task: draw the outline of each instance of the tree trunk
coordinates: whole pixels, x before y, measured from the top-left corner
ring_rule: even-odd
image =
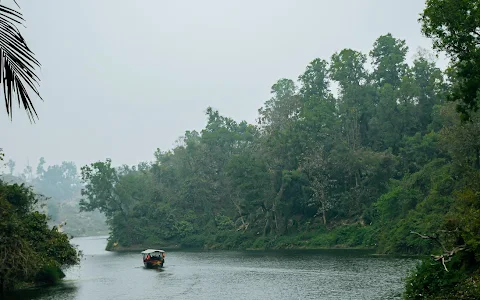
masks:
[[[245,226],[245,222],[244,220],[243,213],[240,206],[234,201],[233,197],[230,196],[230,198],[232,202],[237,210],[237,212],[238,212],[241,219],[242,225]]]
[[[327,222],[326,217],[326,210],[325,205],[322,201],[322,211],[323,219],[323,223],[326,227]]]
[[[280,216],[280,212],[278,212],[277,207],[277,201],[279,201],[282,199],[284,191],[284,185],[283,180],[282,178],[282,183],[280,189],[275,197],[272,209],[274,214],[275,221],[275,225],[276,233],[279,234],[283,234],[285,228],[282,216]],[[279,219],[281,220],[280,225],[279,224]]]
[[[326,206],[325,191],[323,185],[322,188],[319,193],[321,198],[320,201],[321,202],[322,210],[323,223],[326,227],[326,222],[327,222],[326,217],[326,213],[327,209]]]
[[[271,225],[272,221],[271,219],[272,213],[271,211],[267,211],[266,214],[265,222],[264,231],[263,235],[265,236],[269,234],[271,231]]]

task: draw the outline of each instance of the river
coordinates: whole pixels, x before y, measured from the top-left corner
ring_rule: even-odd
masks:
[[[78,245],[84,255],[80,265],[66,270],[66,277],[61,284],[54,287],[34,289],[18,292],[6,299],[37,299],[48,300],[83,299],[87,300],[102,299],[140,299],[144,300],[153,299],[300,299],[400,299],[403,288],[402,279],[415,264],[416,259],[372,256],[370,252],[353,250],[285,251],[271,251],[267,252],[247,251],[169,251],[166,256],[165,267],[160,270],[148,270],[143,267],[142,258],[140,253],[117,253],[105,251],[106,237],[73,238],[73,243]]]

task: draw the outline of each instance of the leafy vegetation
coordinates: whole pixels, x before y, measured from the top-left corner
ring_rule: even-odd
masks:
[[[435,49],[446,52],[450,57],[452,62],[449,72],[455,77],[451,88],[450,99],[454,100],[459,100],[457,109],[461,112],[462,119],[468,119],[470,111],[477,111],[479,107],[479,98],[478,91],[480,88],[480,71],[478,67],[478,62],[480,58],[480,32],[479,28],[480,20],[480,9],[478,0],[427,0],[425,9],[420,20],[422,24],[422,31],[428,37],[432,38]]]
[[[19,184],[7,184],[0,180],[0,291],[6,291],[30,283],[37,283],[52,284],[65,276],[62,271],[62,267],[73,265],[79,262],[79,256],[77,251],[70,243],[68,236],[58,231],[57,227],[50,228],[47,224],[47,216],[37,211],[35,207],[39,200],[40,196],[36,195],[31,189]]]
[[[31,121],[38,117],[28,90],[29,88],[36,96],[40,97],[38,86],[39,79],[35,72],[35,68],[41,65],[35,58],[33,53],[26,43],[26,41],[16,26],[21,25],[24,20],[21,13],[4,5],[0,4],[0,67],[0,82],[3,89],[7,114],[12,118],[13,110],[12,112],[13,99],[16,95],[18,102],[18,106],[22,105]]]

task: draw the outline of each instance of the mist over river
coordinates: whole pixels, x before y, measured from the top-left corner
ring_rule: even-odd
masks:
[[[66,277],[59,286],[21,291],[7,297],[7,299],[39,299],[46,300],[83,299],[87,300],[100,299],[143,299],[324,299],[400,299],[403,288],[403,279],[407,273],[416,263],[416,259],[372,256],[369,251],[349,250],[280,251],[168,251],[165,266],[162,270],[148,270],[143,267],[141,254],[137,252],[117,253],[105,251],[106,237],[85,237],[72,240],[84,254],[80,265],[66,270]]]

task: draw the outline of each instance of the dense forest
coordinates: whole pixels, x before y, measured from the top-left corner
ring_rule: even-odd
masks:
[[[203,131],[187,131],[175,148],[169,151],[156,150],[154,162],[132,167],[113,168],[111,160],[82,167],[82,177],[86,184],[82,206],[86,210],[100,209],[107,217],[112,227],[112,241],[124,246],[139,244],[177,244],[188,247],[228,248],[315,247],[339,245],[348,246],[372,246],[378,242],[385,252],[396,251],[422,253],[430,246],[405,230],[401,232],[392,220],[411,223],[416,231],[428,230],[408,213],[421,204],[429,214],[438,207],[427,202],[433,188],[446,189],[442,170],[450,173],[452,158],[447,145],[441,144],[451,130],[455,130],[455,112],[453,106],[444,104],[448,78],[425,53],[419,53],[411,65],[406,64],[408,49],[405,42],[388,34],[378,38],[369,54],[371,65],[367,64],[367,55],[347,48],[334,54],[328,62],[319,58],[312,61],[298,80],[280,79],[272,87],[272,96],[259,111],[258,125],[235,121],[210,108],[206,109],[207,123]],[[434,173],[439,173],[437,182],[417,185],[424,178],[431,178]],[[375,229],[393,225],[384,236]],[[331,87],[334,83],[339,86],[338,93],[333,93]],[[441,206],[441,215],[448,208]]]
[[[359,247],[375,248],[379,253],[438,254],[435,264],[426,263],[422,268],[435,268],[436,275],[445,273],[466,285],[460,273],[445,272],[444,268],[454,268],[460,263],[449,259],[463,255],[475,266],[479,242],[478,193],[480,189],[480,148],[479,113],[472,112],[467,123],[461,121],[454,102],[446,101],[449,90],[457,83],[455,74],[439,70],[428,51],[419,51],[409,65],[407,42],[388,34],[378,37],[368,55],[348,48],[333,54],[329,61],[318,58],[313,60],[296,80],[280,79],[271,88],[272,97],[259,110],[258,124],[238,122],[209,107],[206,112],[207,124],[202,131],[187,131],[173,150],[155,152],[155,161],[134,166],[114,167],[109,159],[83,167],[81,173],[85,185],[81,207],[88,211],[97,209],[104,213],[112,230],[108,249],[137,248],[158,245],[165,247],[189,247],[213,249],[249,249]],[[417,285],[409,290],[413,296],[416,290],[436,292],[432,282],[411,280]]]

